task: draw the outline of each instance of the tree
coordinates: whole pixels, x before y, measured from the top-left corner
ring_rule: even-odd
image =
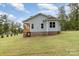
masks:
[[[60,20],[62,30],[66,30],[66,16],[64,8],[64,6],[63,6],[59,8],[59,12],[58,17]]]
[[[11,34],[11,37],[13,33],[15,35],[19,33],[20,33],[21,27],[20,23],[17,22],[17,23],[13,21],[8,19],[8,15],[4,14],[1,14],[0,17],[0,34],[2,38],[4,34],[6,34],[8,38],[9,34]]]
[[[22,33],[22,30],[21,25],[22,27],[21,23],[16,23],[17,28],[18,32],[18,33]]]
[[[60,7],[59,10],[59,18],[61,21],[60,20],[62,30],[79,30],[79,4],[77,3],[71,3],[67,5],[70,7],[70,12],[67,16],[64,9],[64,7]]]
[[[74,22],[74,23],[73,27],[75,25],[74,29],[77,30],[79,30],[79,4],[77,3],[71,3],[69,4],[70,10],[71,11],[69,15],[70,19],[70,20]]]
[[[4,23],[3,27],[5,28],[3,28],[4,32],[7,36],[8,38],[9,30],[9,22],[8,15],[3,15]]]
[[[3,39],[4,29],[4,17],[3,16],[5,15],[0,15],[0,34]]]
[[[18,34],[18,30],[17,23],[11,22],[11,26],[10,29],[11,33],[15,35]]]

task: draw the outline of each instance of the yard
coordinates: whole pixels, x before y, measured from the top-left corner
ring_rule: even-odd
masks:
[[[17,35],[19,36],[14,36],[10,37],[0,38],[0,55],[3,56],[15,56],[13,55],[18,56],[33,55],[37,56],[35,55],[47,55],[45,56],[49,55],[49,56],[53,55],[51,56],[58,55],[56,56],[60,55],[64,56],[62,55],[78,55],[79,57],[79,31],[67,31],[65,32],[60,32],[62,33],[57,35],[51,36],[44,36],[30,37],[24,38],[23,39],[22,34]]]

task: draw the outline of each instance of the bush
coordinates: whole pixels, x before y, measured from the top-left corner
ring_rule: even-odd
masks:
[[[8,33],[6,36],[7,37],[9,37]]]
[[[4,38],[3,34],[2,36],[1,34],[1,38]]]
[[[13,34],[10,35],[13,36]]]
[[[60,32],[61,31],[56,32],[59,34]]]

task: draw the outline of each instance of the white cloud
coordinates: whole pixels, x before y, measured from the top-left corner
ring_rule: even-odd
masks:
[[[21,11],[28,13],[30,13],[30,11],[26,10],[24,6],[24,4],[20,3],[12,3],[10,4],[18,10]]]
[[[55,5],[51,4],[37,4],[37,5],[40,10],[39,9],[38,13],[42,13],[50,15],[57,16],[58,10],[58,9]]]
[[[53,11],[51,10],[40,10],[42,11],[38,11],[37,13],[41,13],[54,16],[57,16],[58,12],[58,10]]]
[[[11,20],[16,21],[17,18],[12,14],[8,14],[8,18]]]
[[[22,22],[28,18],[25,17],[21,17],[17,19],[17,22],[22,23],[20,24],[24,24]]]
[[[18,21],[21,25],[21,28],[23,28],[23,21],[28,18],[20,17],[22,18],[17,19],[17,23]]]
[[[42,9],[45,8],[43,9],[54,10],[58,9],[55,5],[51,4],[37,4],[38,7]]]
[[[12,14],[10,14],[6,12],[0,11],[0,15],[1,15],[5,14],[9,16],[8,17],[9,21],[14,21],[16,24],[17,22],[20,23],[22,28],[23,28],[23,25],[22,20],[25,20],[22,18],[18,19]]]
[[[22,21],[26,19],[23,18],[20,18],[16,20],[20,23],[22,23]]]
[[[2,11],[0,11],[0,15],[6,14],[7,16],[8,14],[8,19],[14,21],[16,21],[17,18],[12,14]]]
[[[69,14],[70,12],[70,7],[67,5],[64,6],[66,14]]]

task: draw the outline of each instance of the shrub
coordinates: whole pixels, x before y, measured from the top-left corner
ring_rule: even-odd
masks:
[[[1,34],[1,38],[4,38],[3,34],[2,36]]]
[[[13,36],[13,34],[10,35]]]
[[[6,36],[7,37],[9,37],[8,33]]]

